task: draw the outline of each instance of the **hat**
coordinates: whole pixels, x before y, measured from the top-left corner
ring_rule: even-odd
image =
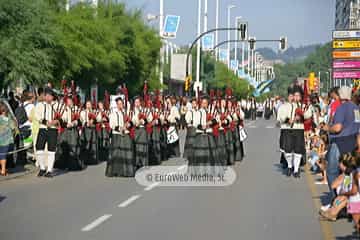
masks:
[[[301,86],[297,85],[296,84],[293,88],[293,93],[300,93],[302,96],[304,93],[304,92]]]
[[[352,95],[352,90],[351,88],[347,86],[344,86],[340,88],[339,91],[339,95],[341,100],[350,100]]]
[[[294,94],[294,90],[293,87],[289,86],[291,87],[288,87],[288,95],[293,95]]]
[[[46,87],[44,91],[45,95],[51,95],[55,97],[57,95],[55,93],[52,89],[47,87],[47,89]]]

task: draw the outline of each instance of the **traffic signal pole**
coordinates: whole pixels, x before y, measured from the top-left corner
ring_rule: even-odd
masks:
[[[242,29],[238,28],[233,28],[229,27],[231,28],[217,28],[209,30],[200,34],[192,43],[187,53],[186,62],[186,76],[188,79],[189,75],[189,61],[191,52],[194,47],[202,37],[209,33],[220,31],[239,31]]]

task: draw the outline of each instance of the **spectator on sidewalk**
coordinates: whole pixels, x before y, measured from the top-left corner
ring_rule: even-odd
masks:
[[[337,107],[331,124],[323,126],[323,130],[328,131],[330,135],[330,144],[329,149],[326,156],[327,162],[327,173],[328,181],[330,192],[330,198],[333,199],[336,197],[336,193],[332,190],[331,186],[334,180],[338,177],[339,173],[338,169],[339,159],[341,155],[346,153],[351,152],[355,149],[356,145],[356,138],[359,131],[360,125],[360,112],[359,107],[355,103],[351,101],[352,97],[352,88],[344,86],[339,89],[339,96],[341,100],[341,104]]]
[[[3,176],[7,176],[6,165],[6,158],[8,154],[9,151],[12,151],[12,147],[14,142],[14,138],[13,138],[15,127],[16,129],[15,122],[10,119],[8,115],[9,114],[9,110],[7,106],[2,102],[0,102],[0,160],[1,170],[0,174]]]

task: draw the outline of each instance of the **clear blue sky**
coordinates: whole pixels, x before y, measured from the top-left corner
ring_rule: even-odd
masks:
[[[235,16],[241,16],[249,22],[249,30],[251,36],[255,36],[259,39],[269,38],[273,38],[277,39],[283,35],[287,36],[289,40],[289,45],[297,47],[303,45],[327,42],[331,40],[331,32],[334,28],[335,10],[335,0],[220,0],[220,26],[227,26],[227,5],[232,4],[238,6],[232,12],[232,21],[235,25]],[[196,36],[197,30],[197,8],[198,0],[164,0],[165,4],[165,14],[175,14],[181,16],[181,22],[177,38],[175,42],[179,44],[188,44]],[[119,0],[125,3],[128,9],[132,9],[137,8],[142,10],[145,15],[149,13],[154,14],[158,14],[159,10],[159,0]],[[215,0],[208,0],[209,6],[209,28],[215,27]],[[225,40],[227,34],[220,34],[221,40]],[[258,45],[258,47],[265,46],[276,47],[277,45],[267,45]],[[151,23],[154,27],[158,27],[158,22]]]

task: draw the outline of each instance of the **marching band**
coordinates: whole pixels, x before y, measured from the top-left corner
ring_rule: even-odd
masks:
[[[88,100],[82,108],[73,81],[69,90],[64,81],[62,98],[57,97],[52,89],[46,88],[45,102],[36,105],[36,117],[40,124],[40,129],[36,144],[36,154],[40,169],[38,176],[53,177],[54,163],[56,168],[72,171],[82,170],[88,165],[93,165],[102,162],[106,162],[105,176],[110,177],[134,177],[137,170],[143,167],[157,165],[172,157],[180,157],[179,140],[179,128],[180,114],[175,96],[163,98],[158,90],[153,97],[148,94],[146,82],[144,88],[144,96],[135,98],[131,104],[127,88],[123,86],[120,90],[123,97],[116,98],[116,107],[110,108],[110,95],[106,92],[103,102],[96,103]],[[184,154],[189,166],[198,167],[202,166],[217,167],[225,167],[243,159],[244,155],[243,141],[240,136],[244,130],[243,125],[244,115],[241,102],[236,100],[232,94],[231,89],[227,89],[223,97],[220,91],[210,91],[210,96],[201,96],[191,99],[191,107],[187,107],[185,114],[186,136]],[[47,143],[47,151],[44,150]]]

